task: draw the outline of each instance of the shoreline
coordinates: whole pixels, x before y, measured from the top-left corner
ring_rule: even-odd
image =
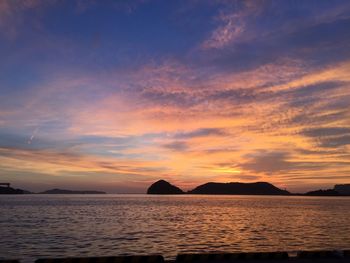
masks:
[[[169,260],[164,259],[163,255],[158,254],[148,255],[131,255],[121,256],[71,257],[53,257],[39,258],[31,261],[28,259],[0,259],[0,263],[18,263],[23,262],[46,263],[97,263],[218,263],[241,262],[263,262],[267,263],[272,262],[276,263],[281,262],[307,263],[308,262],[348,262],[350,258],[350,249],[348,250],[329,250],[307,251],[285,252],[278,251],[276,252],[260,252],[226,253],[184,253],[177,254],[176,258]]]
[[[65,193],[59,194],[53,194],[33,193],[27,193],[23,194],[0,194],[0,196],[99,196],[122,195],[138,196],[161,197],[180,197],[189,196],[187,197],[194,196],[205,196],[209,197],[214,196],[222,196],[226,197],[233,196],[249,196],[272,197],[324,197],[336,198],[339,197],[350,197],[350,195],[307,195],[301,194],[279,195],[269,195],[263,194],[265,195],[253,194],[157,194],[135,193],[115,193],[93,194],[63,194]]]

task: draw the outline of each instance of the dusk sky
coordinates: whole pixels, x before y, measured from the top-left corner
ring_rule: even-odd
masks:
[[[37,191],[55,188],[102,190],[112,193],[144,193],[149,185],[159,179],[165,179],[186,190],[206,182],[244,182],[267,181],[290,191],[299,192],[322,188],[332,188],[334,184],[350,183],[350,1],[323,0],[295,1],[237,1],[221,0],[145,1],[0,0],[0,181],[12,183],[14,187]]]

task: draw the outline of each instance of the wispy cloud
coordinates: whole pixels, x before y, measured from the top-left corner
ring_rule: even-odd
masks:
[[[287,152],[271,152],[261,151],[255,153],[246,155],[247,161],[241,165],[242,168],[253,172],[272,174],[278,172],[283,172],[293,168],[293,164],[287,161],[289,153]]]
[[[182,152],[187,150],[188,148],[188,144],[186,142],[182,141],[175,141],[173,142],[164,144],[163,146],[168,149],[176,151],[180,151]]]
[[[258,2],[250,1],[234,1],[234,3],[229,3],[221,13],[215,18],[220,24],[211,34],[209,38],[202,43],[202,48],[206,49],[217,48],[222,48],[228,45],[233,43],[242,41],[242,35],[247,29],[247,19],[256,16],[260,12],[262,7],[264,4],[261,0],[258,4]]]
[[[315,128],[310,128],[303,131],[302,132],[304,135],[312,137],[321,137],[339,135],[350,134],[350,127],[319,127]]]
[[[67,6],[68,1],[0,1],[0,28],[15,32],[19,38],[2,35],[0,73],[0,172],[11,179],[24,172],[30,178],[59,178],[79,184],[85,178],[92,182],[94,177],[101,176],[106,179],[105,188],[112,182],[119,187],[134,184],[139,189],[158,177],[170,178],[188,188],[204,181],[266,180],[285,187],[339,183],[350,176],[348,167],[350,114],[349,104],[350,56],[348,45],[349,5],[345,0],[332,4],[324,2],[316,6],[312,3],[280,3],[276,1],[246,1],[202,2],[192,9],[194,31],[185,29],[172,18],[189,13],[181,8],[181,12],[155,4],[157,16],[149,18],[148,2],[131,4],[131,12],[127,11],[129,3],[118,7],[107,3],[79,1]],[[90,27],[77,25],[68,30],[60,23],[79,20],[82,25],[90,23],[87,17],[94,17],[97,24]],[[70,9],[58,23],[54,18],[65,8]],[[96,49],[91,41],[98,32],[100,43]],[[36,26],[32,28],[35,12],[40,12]],[[203,21],[213,21],[207,28],[203,28]]]
[[[175,133],[174,137],[178,139],[182,139],[199,137],[214,136],[222,136],[226,134],[224,130],[225,129],[213,128],[203,128],[188,132],[179,132]]]

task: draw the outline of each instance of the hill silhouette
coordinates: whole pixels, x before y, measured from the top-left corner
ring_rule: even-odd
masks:
[[[21,189],[17,189],[10,187],[0,187],[0,194],[30,194],[31,192]]]
[[[350,196],[350,184],[338,184],[340,185],[335,185],[333,189],[324,189],[326,190],[320,189],[315,191],[311,191],[304,194],[306,195],[313,196]]]
[[[159,180],[151,185],[148,189],[147,192],[147,194],[184,194],[184,192],[179,188],[175,186],[164,180]]]
[[[212,194],[219,195],[223,194],[230,195],[287,195],[291,194],[288,191],[280,189],[275,186],[271,184],[266,182],[244,183],[233,182],[229,183],[215,183],[211,182],[199,186],[188,192],[191,194]]]
[[[314,196],[340,196],[341,194],[337,191],[336,191],[333,189],[328,189],[324,190],[320,189],[320,190],[311,191],[306,193],[305,195]]]
[[[340,185],[335,185],[334,188],[334,190],[338,192],[339,194],[344,195],[350,195],[350,184],[338,184]]]
[[[287,195],[291,194],[288,191],[280,189],[269,183],[264,182],[248,183],[236,183],[238,182],[230,183],[215,183],[211,182],[199,186],[190,191],[187,192],[187,194],[197,194],[230,195]],[[184,194],[184,192],[179,188],[175,186],[164,180],[159,180],[151,185],[147,190],[147,194]]]

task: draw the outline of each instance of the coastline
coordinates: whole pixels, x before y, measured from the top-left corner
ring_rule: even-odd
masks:
[[[344,263],[349,261],[350,257],[350,250],[319,250],[315,251],[308,251],[286,252],[282,251],[272,252],[253,252],[231,253],[183,253],[177,254],[176,258],[169,260],[158,254],[144,255],[109,256],[83,257],[53,257],[39,258],[32,261],[36,263],[87,263],[131,263],[129,262],[136,263],[218,263],[241,262],[257,262],[271,263],[287,262],[300,263],[323,262],[321,263],[335,262]],[[31,262],[31,261],[12,259],[0,259],[0,263],[10,263]]]

